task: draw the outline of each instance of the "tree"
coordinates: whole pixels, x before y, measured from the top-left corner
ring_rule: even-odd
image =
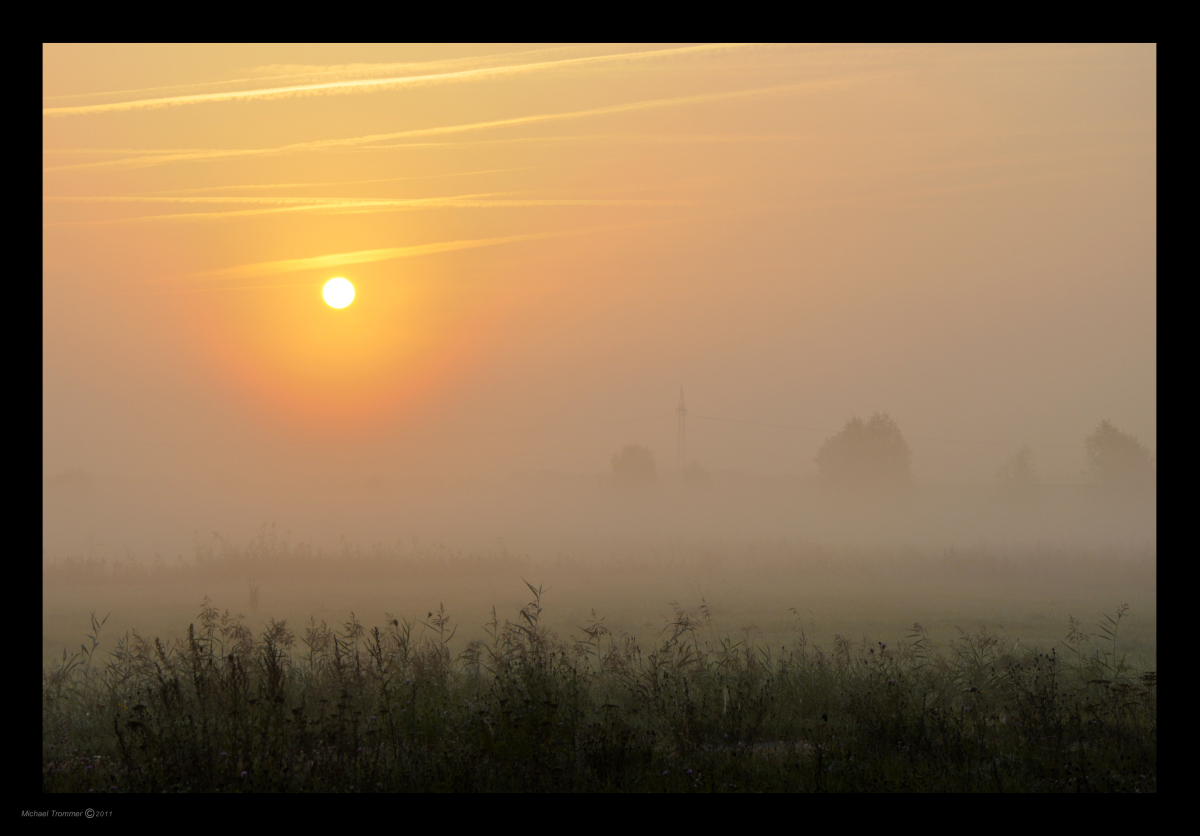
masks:
[[[648,484],[654,481],[656,468],[654,455],[651,450],[641,445],[630,444],[625,446],[620,452],[613,455],[611,461],[614,480],[621,484],[628,485]]]
[[[1009,499],[1030,499],[1037,494],[1039,486],[1039,478],[1034,464],[1032,447],[1024,445],[1005,462],[998,471],[996,479],[1001,495]]]
[[[1148,449],[1138,442],[1137,438],[1114,427],[1108,420],[1103,420],[1097,427],[1095,431],[1084,439],[1088,474],[1092,482],[1107,493],[1128,496],[1152,492],[1155,482],[1154,468]]]
[[[829,488],[859,492],[893,491],[905,487],[910,481],[911,452],[896,423],[885,413],[876,413],[866,422],[856,416],[848,421],[842,431],[826,440],[816,456],[819,480]]]

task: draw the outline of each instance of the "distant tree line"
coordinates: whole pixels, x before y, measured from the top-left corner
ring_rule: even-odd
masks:
[[[856,415],[848,420],[841,431],[827,439],[819,449],[815,458],[819,483],[826,490],[842,494],[883,495],[903,493],[911,484],[911,450],[896,422],[886,413],[876,412],[866,421]],[[1133,436],[1114,427],[1107,419],[1083,439],[1086,458],[1085,478],[1098,494],[1127,498],[1150,495],[1155,491],[1156,472],[1149,450]],[[1023,445],[997,470],[996,481],[1000,495],[1006,499],[1026,501],[1036,497],[1040,483],[1031,445]],[[647,485],[655,480],[656,467],[654,453],[643,445],[629,444],[611,458],[613,481],[624,486]],[[707,481],[707,473],[693,462],[684,475],[686,481]]]

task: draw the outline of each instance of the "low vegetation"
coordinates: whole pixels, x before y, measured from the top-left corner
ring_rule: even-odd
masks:
[[[43,670],[43,790],[59,792],[234,791],[1154,791],[1156,787],[1156,674],[1127,666],[1118,640],[1125,607],[1106,617],[1095,637],[1073,620],[1058,648],[1025,649],[991,632],[963,633],[952,647],[934,648],[920,624],[900,647],[837,639],[828,650],[815,646],[799,628],[790,647],[753,646],[720,636],[705,605],[692,612],[679,607],[651,647],[613,632],[595,615],[573,639],[560,638],[542,624],[542,591],[530,585],[532,600],[510,622],[494,615],[482,640],[453,655],[448,646],[455,630],[441,609],[416,622],[396,618],[369,630],[354,617],[334,627],[312,620],[300,630],[273,621],[256,637],[239,617],[205,603],[185,639],[167,642],[130,632],[110,652],[101,650],[101,619],[79,653]]]

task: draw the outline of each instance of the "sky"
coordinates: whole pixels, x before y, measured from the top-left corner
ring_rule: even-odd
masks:
[[[45,550],[83,552],[88,538],[134,543],[142,527],[185,539],[214,526],[260,525],[265,499],[299,531],[313,512],[363,490],[503,480],[519,473],[601,474],[624,443],[650,446],[663,472],[677,466],[677,404],[682,387],[688,409],[686,457],[713,471],[806,477],[820,444],[854,415],[888,412],[910,441],[917,481],[949,485],[987,482],[1011,453],[1028,442],[1044,480],[1075,481],[1084,465],[1083,437],[1105,418],[1156,450],[1156,49],[1153,45],[939,46],[654,45],[566,46],[45,45],[43,49],[43,465]],[[356,301],[340,311],[323,304],[321,286],[336,275],[355,284]]]

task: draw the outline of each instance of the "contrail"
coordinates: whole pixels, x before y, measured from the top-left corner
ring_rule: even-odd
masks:
[[[525,198],[515,199],[453,198],[390,199],[306,198],[156,198],[101,198],[46,198],[58,202],[141,202],[164,203],[268,204],[270,208],[167,214],[71,221],[43,222],[45,227],[104,225],[141,222],[155,222],[179,220],[213,220],[260,215],[312,211],[369,213],[428,208],[467,208],[472,209],[558,207],[651,207],[695,205],[695,201],[650,199],[609,199],[569,198],[547,199]]]
[[[471,80],[528,73],[567,67],[729,50],[754,46],[750,44],[719,44],[563,59],[505,66],[386,78],[358,79],[299,85],[143,99],[103,104],[43,108],[43,115],[55,117],[99,113],[108,113],[205,103],[277,98],[301,95],[353,92],[367,92],[389,88]]]
[[[437,204],[442,201],[460,201],[477,200],[508,193],[499,192],[463,195],[446,198],[413,198],[409,199],[377,198],[264,196],[193,196],[189,195],[163,196],[44,196],[43,202],[117,203],[252,204],[305,205],[336,205],[350,202],[421,206]]]
[[[559,232],[547,232],[481,239],[470,239],[392,248],[375,249],[302,258],[249,264],[195,273],[191,277],[213,280],[220,279],[249,278],[402,258],[460,250],[589,233],[618,227],[602,227]]]
[[[562,113],[540,114],[481,122],[338,139],[312,141],[262,149],[215,149],[198,152],[185,152],[48,167],[43,172],[95,168],[122,168],[155,166],[173,162],[222,159],[247,156],[270,155],[306,151],[317,151],[360,146],[400,139],[425,137],[568,120],[589,117],[711,102],[761,95],[770,95],[848,82],[854,78],[849,76],[752,89],[648,100]]]
[[[212,149],[196,148],[191,149],[185,148],[171,148],[167,149],[137,148],[43,148],[42,155],[63,155],[138,154],[146,155],[155,154],[168,154],[189,152],[201,153]]]
[[[227,196],[223,197],[201,196],[50,196],[42,198],[46,202],[110,203],[257,204],[325,207],[338,207],[344,205],[398,207],[458,206],[477,207],[500,206],[633,205],[679,205],[683,202],[677,200],[604,198],[527,198],[507,199],[496,197],[510,192],[498,192],[450,197],[408,198],[291,197],[287,196]]]
[[[692,144],[728,144],[762,142],[792,142],[816,139],[818,135],[800,134],[751,135],[719,134],[653,134],[608,133],[604,134],[574,134],[532,137],[518,137],[487,139],[459,142],[402,143],[383,145],[361,145],[357,147],[363,150],[371,150],[405,148],[442,148],[500,144],[604,141]]]
[[[526,50],[454,59],[446,59],[423,62],[396,62],[361,64],[305,66],[289,65],[270,65],[256,68],[260,70],[277,70],[291,69],[291,72],[216,81],[96,92],[43,96],[44,102],[72,99],[82,99],[131,94],[158,93],[165,91],[178,91],[262,82],[364,74],[368,72],[386,72],[443,69],[485,64],[489,61],[514,58],[552,55],[581,49],[575,46],[531,50]]]
[[[380,145],[355,145],[361,150],[462,147],[502,144],[607,141],[658,143],[728,144],[762,142],[792,142],[820,138],[813,134],[662,134],[600,133],[482,139],[459,142],[420,142]],[[139,155],[122,160],[71,164],[44,168],[43,171],[114,166],[131,167],[133,163],[155,164],[161,156],[175,159],[180,155],[202,157],[249,155],[280,152],[292,146],[285,146],[281,149],[215,149],[211,148],[141,149],[105,149],[81,148],[43,149],[43,155]],[[411,177],[348,181],[315,185],[341,185],[354,183],[385,182],[400,180],[524,170],[568,165],[572,163],[560,163],[520,168],[483,170]],[[379,137],[365,137],[358,140],[366,142]],[[307,184],[278,184],[287,187]],[[270,187],[254,185],[246,188],[263,188]],[[212,189],[237,188],[221,186]]]
[[[345,181],[294,183],[227,185],[166,190],[155,194],[183,194],[197,192],[203,192],[295,188],[316,188],[337,186],[396,182],[499,173],[506,173],[554,168],[575,165],[574,161],[533,166],[461,171],[412,176]],[[629,158],[603,158],[594,162],[604,162]]]

